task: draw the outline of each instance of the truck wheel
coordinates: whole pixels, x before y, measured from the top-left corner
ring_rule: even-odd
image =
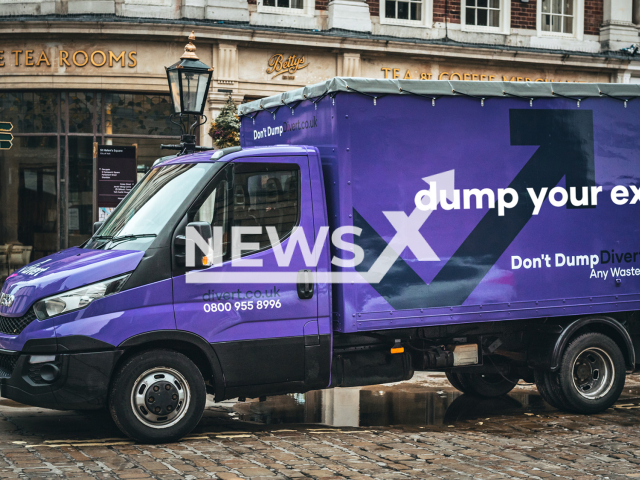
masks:
[[[472,395],[489,398],[501,396],[510,392],[515,386],[519,379],[514,377],[506,376],[506,378],[499,374],[476,374],[462,373],[457,375],[462,387],[462,392]]]
[[[191,360],[178,352],[167,350],[150,350],[131,357],[118,370],[113,379],[109,397],[109,408],[112,418],[123,433],[139,442],[148,443],[172,442],[178,440],[193,430],[202,417],[206,401],[206,390],[201,372]]]
[[[535,382],[537,389],[544,401],[553,407],[562,410],[570,410],[570,407],[563,398],[562,394],[557,383],[557,375],[551,372],[545,371],[535,371]]]
[[[612,406],[618,399],[624,387],[626,376],[626,369],[624,357],[618,345],[608,336],[598,333],[588,333],[578,337],[572,341],[566,349],[563,355],[558,375],[558,384],[565,400],[571,410],[580,413],[589,414],[601,412]]]
[[[463,386],[458,377],[458,374],[453,372],[445,372],[445,374],[449,382],[454,388],[463,393],[466,393]]]

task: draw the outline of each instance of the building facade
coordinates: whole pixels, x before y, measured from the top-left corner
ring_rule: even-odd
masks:
[[[211,121],[230,95],[238,104],[337,76],[422,80],[607,82],[640,83],[640,55],[634,56],[630,46],[639,42],[640,0],[23,0],[0,0],[0,121],[13,124],[11,148],[0,150],[0,262],[3,245],[18,244],[33,247],[31,261],[63,248],[79,244],[89,237],[95,216],[93,188],[93,144],[137,145],[139,174],[165,153],[159,145],[177,141],[180,130],[169,121],[171,106],[164,67],[178,61],[190,31],[195,30],[197,53],[203,62],[215,67],[206,112]],[[211,146],[207,123],[199,131],[200,144]]]

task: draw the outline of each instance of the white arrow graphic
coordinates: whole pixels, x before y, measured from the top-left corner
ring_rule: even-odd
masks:
[[[396,230],[396,233],[382,253],[374,263],[368,272],[361,272],[362,276],[370,283],[379,283],[389,270],[407,246],[419,261],[439,261],[440,259],[420,233],[419,230],[434,210],[421,210],[416,207],[408,217],[404,211],[391,211],[383,213]],[[426,183],[435,182],[438,192],[446,191],[446,199],[453,202],[454,180],[455,170],[451,170],[423,178]],[[438,195],[438,203],[440,203],[440,195]]]

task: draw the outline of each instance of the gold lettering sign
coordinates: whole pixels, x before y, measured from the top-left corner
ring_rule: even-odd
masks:
[[[107,66],[110,68],[116,66],[133,68],[137,66],[136,51],[128,51],[114,52],[110,50],[106,51],[97,50],[91,51],[78,50],[76,51],[71,51],[60,49],[58,56],[59,60],[58,65],[68,67],[76,67],[81,68],[90,65],[98,68]],[[44,50],[33,50],[11,50],[11,54],[14,58],[13,66],[18,67],[24,66],[29,67],[51,67],[56,65],[51,63],[47,54]],[[0,68],[5,67],[5,55],[9,55],[4,50],[0,50]],[[55,53],[52,61],[55,63]]]
[[[284,74],[294,74],[298,71],[309,66],[309,62],[305,64],[305,57],[303,56],[299,57],[295,55],[291,55],[284,61],[284,55],[280,54],[275,54],[269,59],[268,63],[269,67],[266,72],[268,74],[274,74],[272,79]]]
[[[550,78],[519,76],[500,75],[481,73],[476,73],[449,71],[444,71],[439,73],[437,80],[444,80],[484,81],[537,82],[573,82],[578,83],[581,81],[575,80],[562,80]],[[434,79],[432,73],[419,73],[419,77],[413,78],[409,69],[405,73],[402,77],[400,68],[382,67],[381,69],[384,73],[384,79],[409,79],[430,80]]]

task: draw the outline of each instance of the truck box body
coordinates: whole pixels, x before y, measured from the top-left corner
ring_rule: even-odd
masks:
[[[366,273],[399,232],[404,234],[391,253],[391,266],[378,283],[341,283],[333,286],[334,326],[339,333],[475,322],[592,314],[639,309],[640,297],[639,199],[631,189],[640,183],[640,102],[629,101],[640,93],[636,86],[545,84],[516,85],[507,83],[335,80],[242,106],[242,145],[247,147],[280,144],[314,145],[320,149],[331,229],[353,224],[362,230],[354,242],[365,250],[364,260],[355,270]],[[447,201],[431,211],[419,211],[414,197],[435,180],[438,191],[445,189]],[[483,195],[480,209],[472,189],[490,189],[496,208],[488,208],[488,194]],[[519,199],[514,206],[512,196],[504,194],[504,212],[499,211],[500,188],[516,190]],[[538,211],[527,189],[544,202]],[[616,202],[612,201],[612,188],[620,186]]]

